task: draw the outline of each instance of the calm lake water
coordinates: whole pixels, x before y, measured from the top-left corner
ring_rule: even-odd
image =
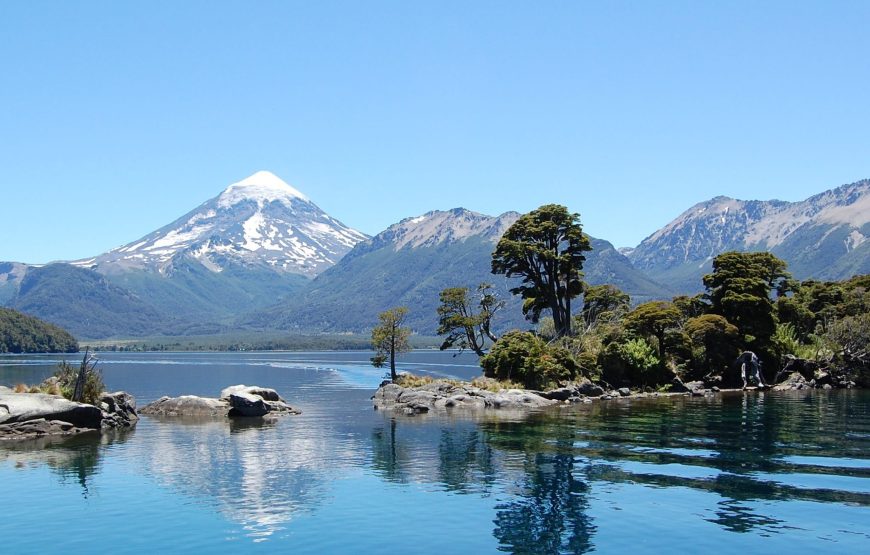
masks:
[[[369,352],[200,354],[202,353],[101,354],[101,365],[108,388],[130,391],[142,405],[163,395],[191,394],[216,396],[224,386],[242,383],[273,387],[304,414],[269,422],[156,420],[144,416],[134,431],[113,436],[85,435],[69,439],[0,445],[0,543],[3,553],[78,553],[98,550],[114,553],[564,553],[857,553],[870,551],[870,394],[860,391],[732,394],[709,398],[674,398],[602,402],[521,416],[393,416],[371,410],[370,397],[384,373],[368,365]],[[403,370],[466,378],[479,374],[474,357],[419,350],[404,357]],[[38,382],[51,373],[57,357],[45,356],[0,356],[0,385]]]

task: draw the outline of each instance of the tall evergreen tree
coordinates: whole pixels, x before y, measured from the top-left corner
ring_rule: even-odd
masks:
[[[592,250],[589,238],[583,233],[578,214],[569,212],[565,206],[550,204],[541,207],[519,218],[500,239],[492,256],[492,273],[510,276],[522,276],[521,284],[511,289],[512,294],[518,294],[524,299],[523,313],[530,321],[537,323],[543,310],[550,309],[553,318],[557,336],[566,336],[571,334],[571,300],[581,294],[584,288],[582,269],[585,259],[584,252]]]

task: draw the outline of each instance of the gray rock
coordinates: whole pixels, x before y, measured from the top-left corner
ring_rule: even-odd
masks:
[[[120,428],[131,427],[135,425],[139,418],[136,409],[136,405],[134,397],[126,392],[121,391],[112,393],[103,393],[100,400],[103,407],[103,415],[102,428]]]
[[[599,397],[605,394],[605,390],[600,386],[593,383],[589,379],[584,379],[576,385],[576,389],[579,394],[589,397]]]
[[[631,393],[629,388],[625,387],[618,389],[618,392],[620,396],[625,397],[629,396]]]
[[[238,392],[240,393],[231,393],[228,400],[231,408],[227,414],[231,417],[261,417],[269,413],[270,408],[265,402],[263,398],[258,395]]]
[[[578,396],[578,392],[576,388],[564,387],[540,393],[539,394],[540,396],[551,400],[564,401],[572,398]]]
[[[795,371],[790,374],[782,381],[773,387],[773,391],[801,390],[799,389],[809,388],[806,378],[799,372]]]
[[[417,388],[406,388],[391,383],[381,386],[372,398],[375,409],[382,410],[396,410],[409,414],[416,414],[428,412],[432,410],[459,409],[473,410],[488,409],[526,409],[547,406],[558,402],[529,391],[517,390],[506,390],[495,393],[465,384],[458,384],[447,382],[434,382]]]
[[[201,397],[190,395],[186,395],[172,398],[165,396],[143,407],[138,413],[155,416],[226,416],[230,407],[229,402],[218,399]]]
[[[711,389],[712,392],[717,393],[721,391],[719,387],[717,386],[713,386]]]
[[[98,408],[92,405],[72,402],[62,397],[40,393],[1,393],[0,398],[0,424],[8,424],[43,419],[47,421],[57,420],[69,423],[78,428],[100,429],[104,413]]]
[[[259,396],[265,401],[278,402],[287,403],[284,399],[280,397],[276,390],[257,386],[236,385],[225,388],[221,391],[220,396],[221,399],[229,400],[230,395],[242,393]]]
[[[554,401],[528,391],[518,390],[512,389],[492,395],[484,399],[486,406],[498,409],[538,408],[554,404]]]

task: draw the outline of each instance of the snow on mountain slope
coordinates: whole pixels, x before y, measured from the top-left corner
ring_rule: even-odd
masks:
[[[299,274],[312,277],[334,264],[355,245],[367,237],[326,214],[303,194],[270,172],[260,171],[241,181],[232,184],[219,195],[172,223],[140,239],[92,259],[77,261],[78,265],[94,267],[100,272],[110,274],[140,269],[155,271],[164,274],[171,271],[173,262],[180,256],[193,258],[213,272],[221,272],[229,265],[269,268],[277,272]]]
[[[634,265],[659,280],[668,281],[678,280],[681,287],[691,284],[699,288],[700,275],[708,271],[712,258],[728,250],[768,250],[787,261],[796,276],[802,278],[843,279],[854,273],[868,271],[867,241],[870,231],[870,180],[864,180],[826,191],[799,202],[743,200],[719,197],[695,205],[646,239],[628,255]]]

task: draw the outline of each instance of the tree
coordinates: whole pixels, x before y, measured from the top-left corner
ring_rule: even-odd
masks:
[[[651,301],[639,305],[626,316],[625,325],[627,329],[642,337],[655,337],[657,341],[658,360],[664,365],[665,361],[665,340],[667,332],[679,326],[681,318],[681,312],[669,301]]]
[[[410,350],[408,339],[411,329],[402,326],[408,311],[407,307],[400,307],[387,310],[378,315],[380,324],[372,330],[372,344],[376,352],[376,356],[371,359],[374,366],[380,368],[384,366],[388,357],[390,366],[391,379],[394,383],[397,379],[395,361],[396,355]]]
[[[593,326],[599,318],[607,314],[611,314],[616,316],[620,316],[627,312],[630,306],[630,296],[622,291],[614,285],[606,284],[587,287],[583,294],[584,298],[584,303],[581,315],[587,327]]]
[[[704,276],[703,282],[707,290],[707,297],[711,303],[711,312],[722,316],[737,327],[744,336],[744,345],[760,352],[768,352],[777,321],[773,302],[769,294],[774,291],[781,297],[794,288],[795,284],[786,270],[786,263],[769,252],[739,252],[731,251],[719,255],[713,259],[713,273]]]
[[[504,301],[499,300],[493,291],[491,284],[483,283],[477,287],[477,305],[481,311],[475,312],[473,306],[475,300],[470,296],[468,287],[457,287],[444,289],[440,294],[440,305],[437,310],[439,317],[439,326],[436,334],[447,336],[439,349],[443,350],[456,346],[461,350],[469,348],[479,356],[485,355],[485,345],[487,340],[494,342],[498,339],[491,331],[491,321],[496,312],[504,306]]]
[[[688,320],[685,325],[685,331],[691,339],[693,346],[693,361],[696,378],[712,372],[723,371],[734,361],[739,352],[739,330],[723,317],[718,315],[707,314],[695,317]]]
[[[564,206],[552,204],[541,207],[521,217],[507,230],[498,243],[492,257],[492,273],[510,276],[522,276],[521,285],[511,289],[511,293],[520,295],[523,300],[523,313],[532,323],[537,323],[543,310],[549,309],[553,318],[557,336],[566,336],[571,334],[571,300],[583,292],[582,268],[585,257],[583,253],[592,249],[588,237],[583,233],[578,214],[569,212]]]

